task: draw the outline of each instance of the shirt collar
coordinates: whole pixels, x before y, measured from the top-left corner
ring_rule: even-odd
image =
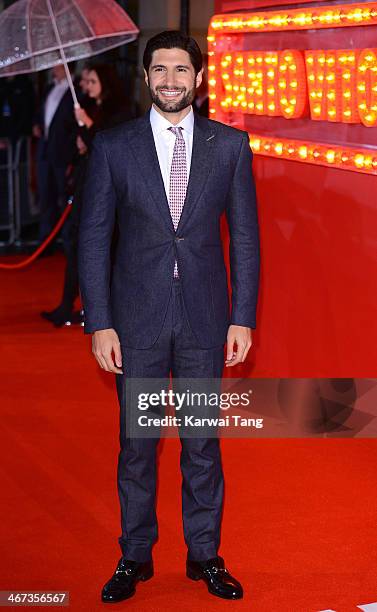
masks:
[[[172,127],[181,127],[189,133],[193,133],[194,123],[194,115],[193,110],[191,105],[189,112],[180,123],[176,126],[170,122],[157,111],[152,104],[150,115],[150,120],[152,129],[154,133],[160,133]]]
[[[53,83],[55,88],[59,88],[57,87],[64,88],[68,88],[69,84],[68,85],[68,80],[65,78],[64,78],[59,81],[54,79]]]

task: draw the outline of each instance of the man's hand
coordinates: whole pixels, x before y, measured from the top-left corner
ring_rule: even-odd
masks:
[[[108,372],[122,374],[122,358],[119,339],[115,330],[111,328],[102,330],[94,332],[92,339],[92,351],[97,361],[101,368]]]
[[[251,328],[237,325],[230,325],[227,336],[227,357],[225,363],[227,368],[245,361],[247,355],[252,344]],[[235,352],[235,345],[237,346],[237,350]]]

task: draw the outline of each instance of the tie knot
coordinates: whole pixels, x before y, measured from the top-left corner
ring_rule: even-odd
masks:
[[[183,128],[179,126],[180,127],[170,127],[168,128],[177,138],[182,137],[182,130]]]

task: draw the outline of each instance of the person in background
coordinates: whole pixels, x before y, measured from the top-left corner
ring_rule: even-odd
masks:
[[[39,240],[43,241],[50,233],[57,221],[66,202],[66,178],[67,170],[73,159],[75,152],[76,122],[73,110],[73,101],[63,65],[57,65],[52,69],[53,83],[48,89],[36,121],[33,127],[33,135],[38,138],[37,157],[37,174],[40,211]],[[64,231],[62,233],[63,243],[65,243]]]
[[[99,131],[116,125],[125,121],[130,118],[127,100],[124,90],[124,85],[111,65],[105,64],[86,67],[87,75],[85,81],[86,93],[91,102],[84,107],[75,110],[76,120],[82,124],[78,129],[76,140],[77,155],[70,178],[71,190],[73,194],[73,209],[67,220],[69,228],[66,255],[67,259],[62,298],[60,303],[53,311],[41,312],[42,317],[59,327],[71,323],[82,323],[82,316],[80,312],[74,312],[74,303],[79,294],[77,259],[77,249],[78,227],[81,204],[83,183],[85,176],[88,157],[95,134]],[[80,83],[85,80],[82,75]]]
[[[88,111],[84,108],[75,109],[76,120],[84,124],[84,129],[80,129],[76,143],[79,149],[83,150],[82,142],[88,150],[97,131],[111,127],[131,118],[123,84],[118,76],[114,67],[108,64],[98,64],[88,67],[88,75],[86,81],[86,92],[90,99],[94,101],[93,107]]]

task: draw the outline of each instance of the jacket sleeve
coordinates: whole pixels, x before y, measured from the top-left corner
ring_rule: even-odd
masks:
[[[102,134],[98,133],[93,142],[93,147],[88,163],[84,187],[82,208],[80,216],[78,261],[79,265],[79,281],[85,316],[85,333],[92,333],[99,330],[113,327],[110,304],[110,250],[115,220],[116,196]]]
[[[230,245],[229,249],[231,278],[232,298],[231,324],[244,326],[252,328],[256,328],[256,315],[259,281],[259,236],[255,185],[252,172],[252,153],[249,146],[248,135],[244,133],[241,144],[228,200],[226,212],[230,237]]]

